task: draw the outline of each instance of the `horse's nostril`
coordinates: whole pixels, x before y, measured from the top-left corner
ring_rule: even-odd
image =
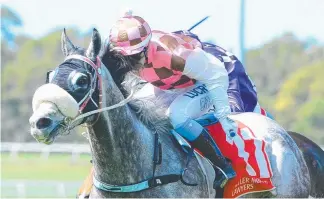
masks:
[[[52,124],[52,120],[48,118],[40,118],[36,123],[36,127],[39,129],[44,129],[50,127]]]

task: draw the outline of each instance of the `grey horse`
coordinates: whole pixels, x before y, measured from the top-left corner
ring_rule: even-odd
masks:
[[[204,174],[212,169],[203,166],[196,157],[187,162],[189,156],[178,144],[170,133],[172,127],[164,113],[166,107],[160,104],[158,99],[130,99],[136,85],[132,75],[124,75],[119,82],[114,80],[108,68],[103,65],[98,57],[101,47],[101,40],[98,31],[94,29],[89,47],[85,49],[74,46],[67,36],[64,29],[62,36],[62,50],[66,58],[49,76],[49,83],[43,85],[36,90],[33,99],[33,114],[30,118],[31,134],[40,142],[47,144],[52,144],[57,136],[81,124],[86,125],[94,166],[94,178],[97,183],[89,196],[94,198],[119,197],[143,197],[147,198],[158,197],[167,197],[206,198],[215,196],[215,190],[210,188],[209,184],[212,179]],[[311,190],[311,180],[307,165],[303,156],[297,145],[287,132],[274,121],[263,116],[253,113],[243,113],[230,116],[245,124],[254,131],[257,136],[266,140],[266,152],[269,158],[273,174],[272,181],[276,189],[267,192],[246,194],[242,197],[309,197]],[[129,97],[125,98],[125,93],[129,92]],[[122,58],[112,54],[111,57]]]

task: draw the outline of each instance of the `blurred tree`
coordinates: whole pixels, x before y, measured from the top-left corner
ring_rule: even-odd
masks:
[[[314,63],[320,60],[324,60],[323,46],[314,48],[311,50],[305,50],[303,42],[298,40],[292,33],[287,33],[282,36],[277,38],[272,41],[258,48],[247,51],[246,64],[246,68],[248,73],[252,78],[256,85],[258,90],[258,94],[262,105],[274,112],[273,104],[275,103],[275,96],[279,91],[285,79],[301,67]]]
[[[316,142],[322,144],[323,146],[324,142],[324,136],[323,132],[324,128],[324,120],[323,116],[324,108],[324,97],[320,98],[314,99],[302,105],[301,106],[298,110],[296,114],[296,119],[292,124],[292,128],[290,128],[296,130],[295,131],[303,133],[305,135]]]
[[[15,56],[15,51],[11,50],[9,47],[7,42],[1,42],[1,67],[4,67],[8,61],[13,60]]]
[[[23,23],[19,15],[13,10],[7,6],[3,5],[1,5],[1,37],[2,41],[7,42],[9,47],[14,47],[15,34],[13,29],[19,27],[20,27],[24,24]]]
[[[319,42],[316,38],[312,37],[307,37],[305,41],[305,48],[307,49],[312,47],[318,44]]]
[[[15,38],[15,40],[16,48],[14,49],[9,47],[7,42],[1,42],[1,66],[3,70],[4,68],[5,67],[6,67],[8,62],[15,60],[17,53],[19,50],[21,45],[22,45],[31,38],[28,38],[30,37],[19,35],[18,34]]]
[[[324,65],[324,61],[302,67],[287,78],[287,79],[283,84],[281,89],[277,96],[275,107],[278,118],[284,125],[290,129],[304,132],[308,137],[318,140],[316,141],[322,140],[324,143],[324,134],[322,133],[324,129],[324,90],[323,83]]]

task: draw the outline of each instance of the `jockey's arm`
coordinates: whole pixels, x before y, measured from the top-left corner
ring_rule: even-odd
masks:
[[[205,84],[210,93],[213,103],[215,107],[215,115],[222,125],[225,131],[228,132],[234,127],[229,123],[227,117],[231,112],[227,91],[229,83],[228,73],[223,62],[216,58],[212,55],[206,52],[199,48],[197,48],[191,52],[187,58],[184,69],[183,74],[189,77],[201,82]]]

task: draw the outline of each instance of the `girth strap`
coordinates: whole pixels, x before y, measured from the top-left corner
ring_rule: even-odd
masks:
[[[112,185],[101,182],[94,177],[93,178],[93,182],[96,188],[97,188],[104,191],[113,192],[121,192],[125,193],[130,192],[136,192],[141,191],[159,186],[165,185],[171,183],[181,180],[181,175],[177,174],[168,174],[170,175],[166,175],[153,177],[149,179],[135,184],[125,185]]]
[[[179,173],[181,174],[171,174],[159,176],[155,176],[155,172],[156,168],[157,165],[161,164],[162,158],[162,149],[161,144],[159,141],[159,137],[158,133],[154,133],[154,143],[153,166],[153,174],[151,178],[142,181],[134,184],[124,185],[113,185],[102,182],[95,178],[95,174],[93,177],[93,183],[95,187],[101,190],[109,192],[123,192],[123,193],[143,191],[144,190],[153,188],[159,186],[165,185],[167,184],[176,182],[180,180],[182,183],[188,186],[197,186],[197,184],[192,184],[187,182],[182,178],[185,173],[190,160],[193,155],[193,149],[192,151],[191,149],[189,154],[187,154],[187,159],[185,168]]]

